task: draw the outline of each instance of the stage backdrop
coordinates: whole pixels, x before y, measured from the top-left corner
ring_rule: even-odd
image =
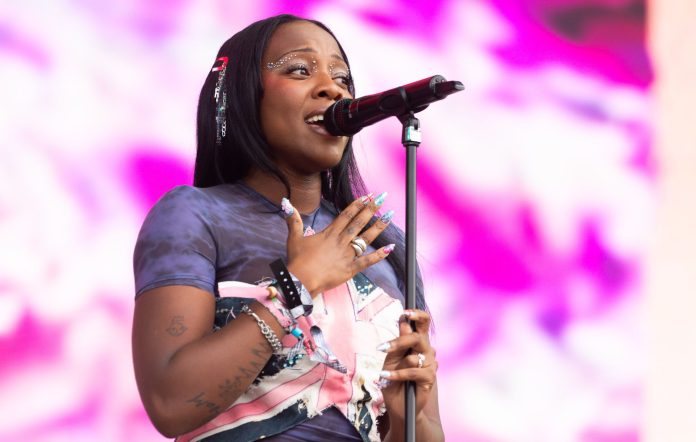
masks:
[[[646,241],[653,214],[655,167],[652,161],[649,88],[653,76],[645,47],[645,6],[642,0],[406,1],[177,1],[27,0],[3,3],[0,9],[0,439],[4,441],[162,441],[143,412],[133,377],[130,342],[133,303],[132,248],[146,211],[172,186],[191,183],[195,146],[195,111],[198,93],[221,43],[251,21],[288,11],[323,21],[335,32],[349,55],[359,95],[373,93],[436,74],[465,83],[467,89],[420,113],[424,139],[419,151],[419,258],[435,323],[441,415],[448,441],[543,441],[626,442],[639,440],[643,335],[639,310]],[[404,159],[397,120],[367,128],[356,136],[357,155],[371,190],[390,194],[385,207],[397,210],[396,222],[403,225]]]

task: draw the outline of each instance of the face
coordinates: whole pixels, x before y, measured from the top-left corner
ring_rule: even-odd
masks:
[[[282,25],[275,31],[265,51],[261,68],[264,93],[260,107],[262,131],[271,147],[274,161],[284,170],[301,174],[314,174],[330,168],[338,164],[348,141],[347,137],[330,136],[321,123],[311,118],[323,114],[326,108],[338,100],[351,97],[349,91],[350,74],[335,39],[323,29],[311,23],[298,21]]]

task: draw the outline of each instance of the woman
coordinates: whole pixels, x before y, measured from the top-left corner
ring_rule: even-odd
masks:
[[[135,374],[143,403],[154,425],[163,435],[184,440],[237,441],[264,438],[271,441],[368,440],[403,440],[404,380],[416,382],[417,441],[444,440],[437,403],[435,352],[428,340],[430,317],[425,311],[420,278],[417,310],[402,310],[404,269],[402,236],[390,223],[392,212],[374,216],[387,196],[367,194],[355,164],[350,138],[330,136],[320,123],[324,110],[337,100],[355,95],[346,54],[325,25],[285,14],[254,23],[224,43],[201,92],[198,110],[198,143],[194,187],[180,186],[167,193],[148,214],[140,233],[134,255],[136,290],[133,336]],[[416,323],[414,332],[406,319]]]

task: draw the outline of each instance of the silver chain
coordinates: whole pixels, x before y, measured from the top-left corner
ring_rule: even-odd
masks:
[[[277,336],[268,324],[263,320],[245,304],[241,309],[241,311],[253,317],[257,323],[263,335],[271,346],[275,354],[279,353],[282,349],[282,345],[280,341]]]

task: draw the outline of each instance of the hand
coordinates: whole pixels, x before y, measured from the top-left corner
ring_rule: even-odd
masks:
[[[400,337],[381,345],[379,349],[388,353],[383,366],[382,379],[389,381],[382,391],[390,421],[404,421],[404,399],[405,381],[413,381],[416,385],[416,416],[422,411],[430,398],[436,379],[436,373],[438,366],[435,349],[429,343],[430,314],[421,310],[406,310],[399,325]],[[422,367],[419,367],[419,353],[423,360]],[[415,322],[415,331],[411,328],[410,321]]]
[[[287,242],[288,270],[296,276],[308,290],[312,296],[335,287],[347,281],[359,272],[387,257],[393,249],[393,245],[383,247],[377,251],[357,257],[350,242],[359,235],[368,245],[389,225],[389,219],[381,218],[361,234],[360,232],[373,216],[385,197],[374,199],[369,195],[356,200],[343,210],[331,224],[317,234],[305,237],[303,233],[303,222],[296,209],[287,219],[289,232]],[[285,200],[284,208],[290,203]]]

